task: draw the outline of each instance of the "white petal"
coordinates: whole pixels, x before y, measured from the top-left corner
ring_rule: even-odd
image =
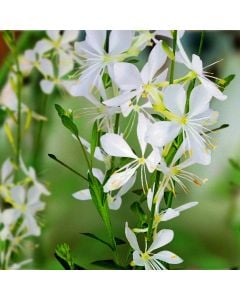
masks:
[[[62,44],[69,43],[77,39],[79,32],[78,30],[65,30],[62,36],[62,40],[61,42]]]
[[[166,81],[166,80],[168,73],[168,69],[166,69],[158,75],[153,81],[155,83],[160,83]]]
[[[153,199],[154,191],[154,186],[153,188],[148,190],[147,197],[147,201],[148,209],[151,211]]]
[[[2,183],[7,183],[8,181],[9,177],[13,171],[13,166],[10,160],[11,159],[7,159],[4,163],[1,170],[1,179]]]
[[[116,190],[120,188],[126,183],[128,182],[128,181],[134,174],[135,173],[138,166],[136,167],[127,169],[124,171],[120,172],[116,172],[111,175],[107,182],[104,186],[104,192],[106,193],[110,191]]]
[[[124,92],[121,94],[117,96],[103,102],[103,104],[104,104],[111,107],[111,106],[115,107],[120,106],[124,104],[129,103],[129,101],[137,95],[137,92],[135,91],[131,91],[133,92]]]
[[[14,186],[11,190],[11,195],[13,199],[16,203],[21,205],[22,204],[25,202],[26,193],[25,190],[22,186],[18,185],[16,186]]]
[[[138,140],[141,148],[142,155],[144,155],[147,143],[146,143],[145,139],[148,129],[148,128],[151,124],[149,120],[143,115],[145,114],[139,113],[138,116],[137,133]]]
[[[174,209],[177,210],[175,211],[181,212],[188,209],[193,207],[199,204],[197,203],[199,202],[191,202],[180,206]]]
[[[72,56],[69,55],[62,51],[60,51],[59,56],[58,73],[58,77],[60,78],[67,74],[71,71],[73,70],[74,65]]]
[[[143,78],[144,83],[152,82],[153,77],[155,76],[157,72],[164,64],[166,62],[167,56],[165,52],[162,47],[162,41],[159,41],[154,47],[150,53],[148,60],[148,61],[143,68],[141,72],[142,80]]]
[[[139,250],[135,250],[133,253],[133,263],[134,261],[135,265],[140,266],[145,266],[145,262],[141,257],[141,252]]]
[[[180,51],[176,53],[176,61],[182,63],[184,63],[185,64],[187,68],[192,69],[192,64],[189,59],[184,49],[180,40],[180,38],[177,38],[177,43],[179,50]]]
[[[151,153],[146,160],[146,164],[148,169],[150,173],[154,172],[156,170],[157,166],[161,160],[161,157],[159,149],[154,147],[153,151]]]
[[[109,53],[112,54],[120,54],[128,50],[131,45],[134,33],[133,31],[129,30],[112,30],[110,34],[109,41]]]
[[[163,101],[168,110],[169,110],[175,114],[175,115],[180,116],[184,115],[185,110],[186,98],[186,93],[182,85],[178,84],[173,84],[166,88],[163,93],[164,97],[163,96]]]
[[[111,156],[122,157],[137,158],[137,157],[133,152],[130,147],[124,139],[120,135],[112,133],[107,133],[101,137],[101,143],[102,147],[107,154]]]
[[[126,221],[125,228],[125,234],[128,241],[131,247],[136,251],[142,252],[140,250],[136,236],[132,230],[128,227],[128,223]]]
[[[183,260],[179,257],[173,253],[169,251],[165,251],[167,250],[163,251],[162,251],[156,254],[154,254],[153,258],[159,260],[163,261],[170,264],[178,264],[183,262]]]
[[[212,96],[203,85],[199,85],[193,89],[190,96],[189,105],[189,114],[191,117],[202,113],[209,109],[210,99],[211,101]]]
[[[44,76],[48,76],[53,77],[54,75],[53,65],[51,61],[48,59],[46,59],[44,58],[40,60],[40,66],[39,68],[42,73]]]
[[[115,195],[117,196],[113,199],[114,200],[110,202],[109,200],[108,205],[111,210],[118,210],[120,208],[122,201],[122,199],[120,195]]]
[[[48,30],[47,33],[48,36],[51,40],[56,41],[59,39],[60,35],[60,31],[58,30]]]
[[[39,191],[36,186],[32,185],[34,186],[32,186],[28,189],[27,194],[28,204],[33,204],[39,202],[40,202],[40,195],[41,195]]]
[[[43,92],[47,94],[51,94],[53,92],[54,86],[55,86],[53,82],[49,80],[41,80],[40,82],[40,86]]]
[[[130,101],[128,101],[126,102],[120,106],[121,112],[124,117],[126,117],[132,112],[133,108],[132,102]]]
[[[219,100],[223,100],[222,101],[227,99],[227,96],[222,93],[213,82],[208,79],[204,77],[199,77],[199,79],[204,86],[210,94],[214,97]]]
[[[104,46],[106,38],[106,30],[87,30],[86,33],[86,41],[94,50],[100,54],[104,53]]]
[[[167,221],[172,219],[180,215],[180,213],[174,209],[170,208],[169,208],[161,215],[161,219],[159,220],[163,221]]]
[[[155,235],[154,240],[152,244],[148,250],[150,252],[163,246],[171,242],[174,236],[174,232],[172,230],[168,229],[164,229],[162,230],[161,230]]]
[[[116,84],[117,84],[119,88],[125,91],[137,90],[141,87],[142,83],[142,80],[139,71],[135,65],[128,63],[115,63],[113,68],[114,70],[114,80]]]
[[[100,183],[103,183],[104,179],[104,177],[105,177],[103,173],[100,169],[96,168],[93,168],[92,171],[94,176],[98,179]]]
[[[202,61],[199,56],[198,56],[194,54],[192,56],[192,70],[196,72],[197,74],[202,75],[203,73],[203,68]]]
[[[35,51],[39,54],[41,55],[51,50],[52,48],[53,50],[53,44],[48,40],[47,39],[43,39],[43,40],[38,41],[35,46]]]
[[[84,189],[82,190],[81,190],[71,195],[76,199],[79,200],[91,200],[91,195],[89,189]]]
[[[167,144],[175,139],[179,132],[181,128],[180,125],[174,122],[164,121],[160,121],[155,123],[150,126],[149,127],[148,133],[146,135],[146,141],[154,147],[161,147]]]
[[[132,187],[134,184],[136,180],[136,174],[130,178],[126,183],[127,184],[124,184],[118,192],[117,195],[122,196],[128,192]]]

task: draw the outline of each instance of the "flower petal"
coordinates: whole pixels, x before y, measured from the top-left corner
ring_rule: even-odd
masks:
[[[141,75],[144,83],[152,82],[153,78],[156,74],[157,72],[164,64],[166,62],[167,56],[165,52],[162,47],[162,41],[159,41],[154,47],[150,53],[148,60],[148,61],[143,68],[141,72]]]
[[[173,253],[169,251],[165,250],[166,251],[162,251],[156,254],[154,254],[153,258],[159,260],[163,261],[170,264],[179,264],[183,262],[183,261],[180,257]]]
[[[62,40],[61,43],[64,44],[69,43],[77,39],[78,37],[79,31],[77,30],[65,30],[62,36]]]
[[[13,199],[17,204],[22,205],[25,201],[26,193],[25,189],[21,186],[19,185],[14,186],[11,190],[11,195]]]
[[[135,166],[137,167],[127,169],[124,171],[120,172],[116,172],[112,174],[104,186],[104,192],[106,193],[110,191],[116,190],[120,188],[126,183],[127,183],[134,174],[135,173],[138,166]]]
[[[1,182],[4,183],[8,183],[8,182],[10,178],[10,176],[13,171],[13,166],[10,160],[11,159],[7,159],[3,164],[1,171]]]
[[[96,168],[93,168],[92,171],[93,175],[98,179],[100,183],[103,183],[104,179],[104,177],[105,177],[103,173],[100,169]]]
[[[137,95],[136,91],[131,91],[133,92],[124,92],[121,94],[117,96],[103,102],[103,104],[104,104],[111,107],[111,106],[115,107],[120,106],[127,103],[128,102]]]
[[[164,97],[163,96],[163,101],[168,110],[169,110],[175,114],[175,115],[180,116],[184,115],[185,111],[186,97],[186,93],[182,85],[178,84],[173,84],[166,88],[163,93]]]
[[[47,30],[47,32],[46,32],[48,36],[51,40],[56,41],[60,38],[60,31],[58,30]]]
[[[137,158],[137,157],[133,152],[130,147],[127,143],[123,138],[123,137],[117,134],[111,133],[107,133],[101,137],[101,143],[102,147],[107,154],[111,156],[122,157]]]
[[[85,189],[81,190],[72,194],[73,197],[78,200],[91,200],[91,195],[89,189]]]
[[[190,117],[192,117],[201,114],[209,109],[210,99],[211,101],[212,96],[203,85],[199,85],[192,90],[189,102],[189,113]]]
[[[109,41],[109,53],[112,54],[120,54],[126,51],[130,48],[132,41],[134,33],[132,30],[112,30],[110,34]]]
[[[131,247],[136,251],[141,252],[140,250],[136,236],[132,230],[128,227],[128,223],[126,221],[125,226],[125,234],[128,241]]]
[[[155,171],[157,167],[157,166],[161,160],[160,152],[159,149],[154,147],[153,150],[149,156],[147,157],[146,162],[147,167],[149,172],[151,173]]]
[[[47,39],[43,39],[43,40],[38,41],[35,46],[35,51],[39,54],[41,55],[51,50],[52,48],[53,50],[53,44],[48,40]]]
[[[180,206],[174,209],[177,210],[175,211],[181,212],[188,209],[193,207],[199,204],[198,202],[194,201],[195,202],[191,202]]]
[[[141,87],[142,83],[142,79],[141,78],[140,73],[136,66],[132,64],[123,62],[121,63],[115,63],[113,68],[114,72],[114,80],[118,87],[121,89],[125,91],[137,90]]]
[[[86,33],[86,41],[96,52],[100,54],[104,53],[104,46],[106,38],[106,30],[87,30]]]
[[[174,122],[164,121],[159,121],[149,126],[149,129],[146,135],[146,141],[154,147],[161,147],[167,144],[175,139],[179,132],[181,128],[180,125]]]
[[[143,115],[145,114],[139,113],[138,116],[137,133],[137,135],[141,150],[142,154],[142,156],[144,155],[147,144],[145,140],[145,137],[147,133],[148,129],[148,128],[151,124],[149,120]]]
[[[166,245],[167,244],[171,242],[174,236],[174,234],[173,230],[167,229],[163,229],[158,232],[154,238],[154,240],[152,244],[148,250],[150,252],[159,248]]]
[[[47,94],[51,94],[53,91],[55,85],[52,81],[48,80],[41,80],[40,82],[40,86],[43,92]]]
[[[212,81],[204,77],[199,77],[199,79],[204,86],[210,94],[214,97],[219,100],[223,100],[222,101],[227,99],[227,96],[222,93]]]

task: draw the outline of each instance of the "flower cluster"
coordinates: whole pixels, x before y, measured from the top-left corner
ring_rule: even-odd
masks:
[[[138,175],[141,182],[141,200],[147,200],[148,216],[146,222],[140,222],[140,226],[131,230],[126,223],[125,234],[134,252],[132,265],[143,266],[147,269],[166,269],[164,263],[176,264],[183,261],[170,251],[162,251],[157,253],[153,252],[173,240],[173,231],[168,229],[158,230],[160,223],[179,216],[181,212],[194,206],[198,203],[192,202],[175,208],[171,208],[173,199],[176,195],[176,184],[187,192],[186,180],[199,186],[206,181],[186,169],[194,164],[209,165],[211,160],[211,152],[214,147],[209,126],[215,124],[219,114],[211,108],[212,98],[225,101],[226,97],[216,82],[210,79],[217,79],[206,71],[199,56],[194,54],[190,61],[182,45],[183,32],[174,32],[154,31],[150,32],[116,31],[86,31],[86,36],[83,41],[75,43],[75,54],[74,58],[80,74],[68,86],[69,93],[74,96],[82,96],[89,100],[92,106],[88,109],[88,113],[96,121],[99,137],[97,144],[94,150],[94,157],[104,163],[105,169],[101,170],[93,167],[89,171],[103,187],[103,193],[110,209],[119,209],[124,195],[136,184]],[[94,197],[90,187],[72,194],[77,200],[88,200]],[[188,72],[181,78],[172,78],[174,64],[183,64]],[[140,68],[136,63],[140,53],[147,50],[148,46],[152,47],[144,66]],[[145,234],[145,250],[140,250],[135,234]],[[88,142],[79,137],[85,149],[89,153],[93,150]],[[137,146],[128,136],[136,136],[138,141]],[[86,110],[82,109],[84,114]]]
[[[190,59],[185,52],[182,40],[184,36],[184,31],[126,31],[118,30],[108,31],[102,30],[96,31],[92,30],[84,32],[74,31],[47,31],[47,37],[37,42],[33,50],[27,50],[19,60],[19,68],[24,76],[28,76],[35,69],[42,75],[40,86],[43,93],[51,94],[56,88],[81,101],[83,97],[90,102],[87,108],[81,107],[78,112],[63,109],[60,105],[55,106],[62,122],[81,146],[81,150],[88,166],[87,177],[68,167],[86,181],[86,188],[72,194],[78,200],[92,200],[96,207],[106,227],[111,247],[115,256],[116,264],[119,265],[116,240],[113,232],[109,210],[119,210],[124,197],[133,189],[138,209],[138,221],[136,226],[130,229],[126,221],[125,234],[134,254],[130,265],[135,268],[156,269],[167,269],[169,264],[178,264],[182,262],[181,258],[167,250],[155,251],[172,241],[174,234],[171,229],[160,229],[162,222],[167,221],[179,216],[181,212],[195,206],[198,202],[192,202],[173,208],[173,200],[176,196],[177,185],[187,192],[186,180],[199,186],[206,181],[186,169],[195,164],[208,165],[211,161],[211,153],[215,146],[209,127],[217,123],[218,113],[211,108],[211,101],[215,98],[222,101],[227,98],[222,92],[228,83],[215,77],[203,67],[202,59],[194,53]],[[35,235],[39,233],[39,229],[33,217],[43,206],[39,200],[40,194],[48,193],[37,181],[32,168],[30,172],[25,171],[32,180],[32,187],[8,183],[7,193],[12,207],[6,214],[12,217],[5,217],[2,212],[1,219],[4,224],[4,236],[11,234],[12,225],[20,216],[15,210],[20,208],[24,217],[20,227]],[[89,123],[92,122],[92,133],[88,142],[76,125],[79,117],[90,117]],[[184,76],[175,79],[174,69],[176,64],[182,65],[186,72]],[[12,108],[12,112],[16,113],[16,95],[12,94]],[[144,251],[140,247],[136,235],[144,240]],[[147,57],[143,67],[139,61],[140,57]],[[26,106],[22,105],[21,110],[27,110]],[[53,154],[49,156],[59,162]],[[2,180],[6,179],[6,175],[2,175]],[[9,160],[6,164],[10,166]]]

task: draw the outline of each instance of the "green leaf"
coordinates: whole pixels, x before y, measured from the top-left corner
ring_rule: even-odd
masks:
[[[133,212],[136,213],[140,221],[143,223],[147,221],[147,217],[141,206],[139,202],[133,202],[131,206],[130,207]]]
[[[119,238],[115,237],[116,246],[117,245],[121,245],[126,244],[126,241],[123,240]]]
[[[57,110],[59,117],[60,117],[62,122],[64,126],[65,127],[69,130],[75,135],[77,139],[79,138],[79,134],[78,129],[74,122],[73,121],[72,111],[65,111],[60,105],[56,104],[55,105],[55,109]]]
[[[219,89],[223,92],[224,90],[231,82],[235,77],[235,74],[232,74],[228,76],[223,79],[218,79],[216,82],[216,84],[221,88]]]
[[[91,161],[93,161],[95,150],[99,143],[99,132],[98,128],[97,119],[94,123],[92,131],[92,135],[90,149],[90,155]]]
[[[90,233],[80,233],[83,235],[87,236],[96,240],[106,245],[112,250],[113,250],[112,246],[110,246],[112,245],[102,239],[98,237],[94,234]]]
[[[169,46],[166,41],[162,41],[162,45],[163,49],[169,58],[170,60],[174,60],[175,56],[172,50]]]
[[[106,227],[109,237],[111,245],[114,251],[116,248],[116,244],[112,230],[112,227],[109,212],[108,204],[106,200],[106,195],[103,190],[103,186],[98,180],[90,171],[88,175],[89,184],[89,188],[92,199],[104,223]]]
[[[104,268],[104,269],[113,270],[121,270],[125,269],[121,266],[117,264],[112,260],[98,260],[100,261],[96,261],[92,262],[93,265]]]
[[[229,162],[230,164],[235,170],[240,171],[240,166],[238,162],[237,162],[233,159],[229,159]]]
[[[55,251],[54,255],[55,257],[59,262],[65,270],[84,270],[84,268],[75,263],[70,252],[70,248],[68,244],[64,243],[62,244],[58,244]]]

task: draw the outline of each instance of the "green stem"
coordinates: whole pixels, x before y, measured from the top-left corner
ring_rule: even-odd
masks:
[[[148,242],[150,242],[152,238],[153,230],[153,224],[154,220],[155,212],[156,203],[155,203],[154,199],[158,190],[160,178],[160,172],[158,171],[156,171],[155,184],[153,197],[153,201],[152,205],[149,219],[148,226],[147,238]]]
[[[175,63],[175,55],[176,51],[177,39],[177,30],[174,30],[173,33],[173,51],[174,57],[172,61],[171,60],[170,76],[170,84],[172,84],[174,79],[174,75]]]
[[[77,171],[75,170],[65,163],[57,158],[56,156],[52,154],[48,154],[49,157],[60,164],[61,165],[63,166],[69,170],[83,179],[88,182],[88,179],[83,175]]]
[[[92,172],[91,165],[88,158],[86,150],[82,143],[80,138],[78,136],[77,139],[79,143],[83,153],[85,159],[89,170],[89,172],[93,173]]]

